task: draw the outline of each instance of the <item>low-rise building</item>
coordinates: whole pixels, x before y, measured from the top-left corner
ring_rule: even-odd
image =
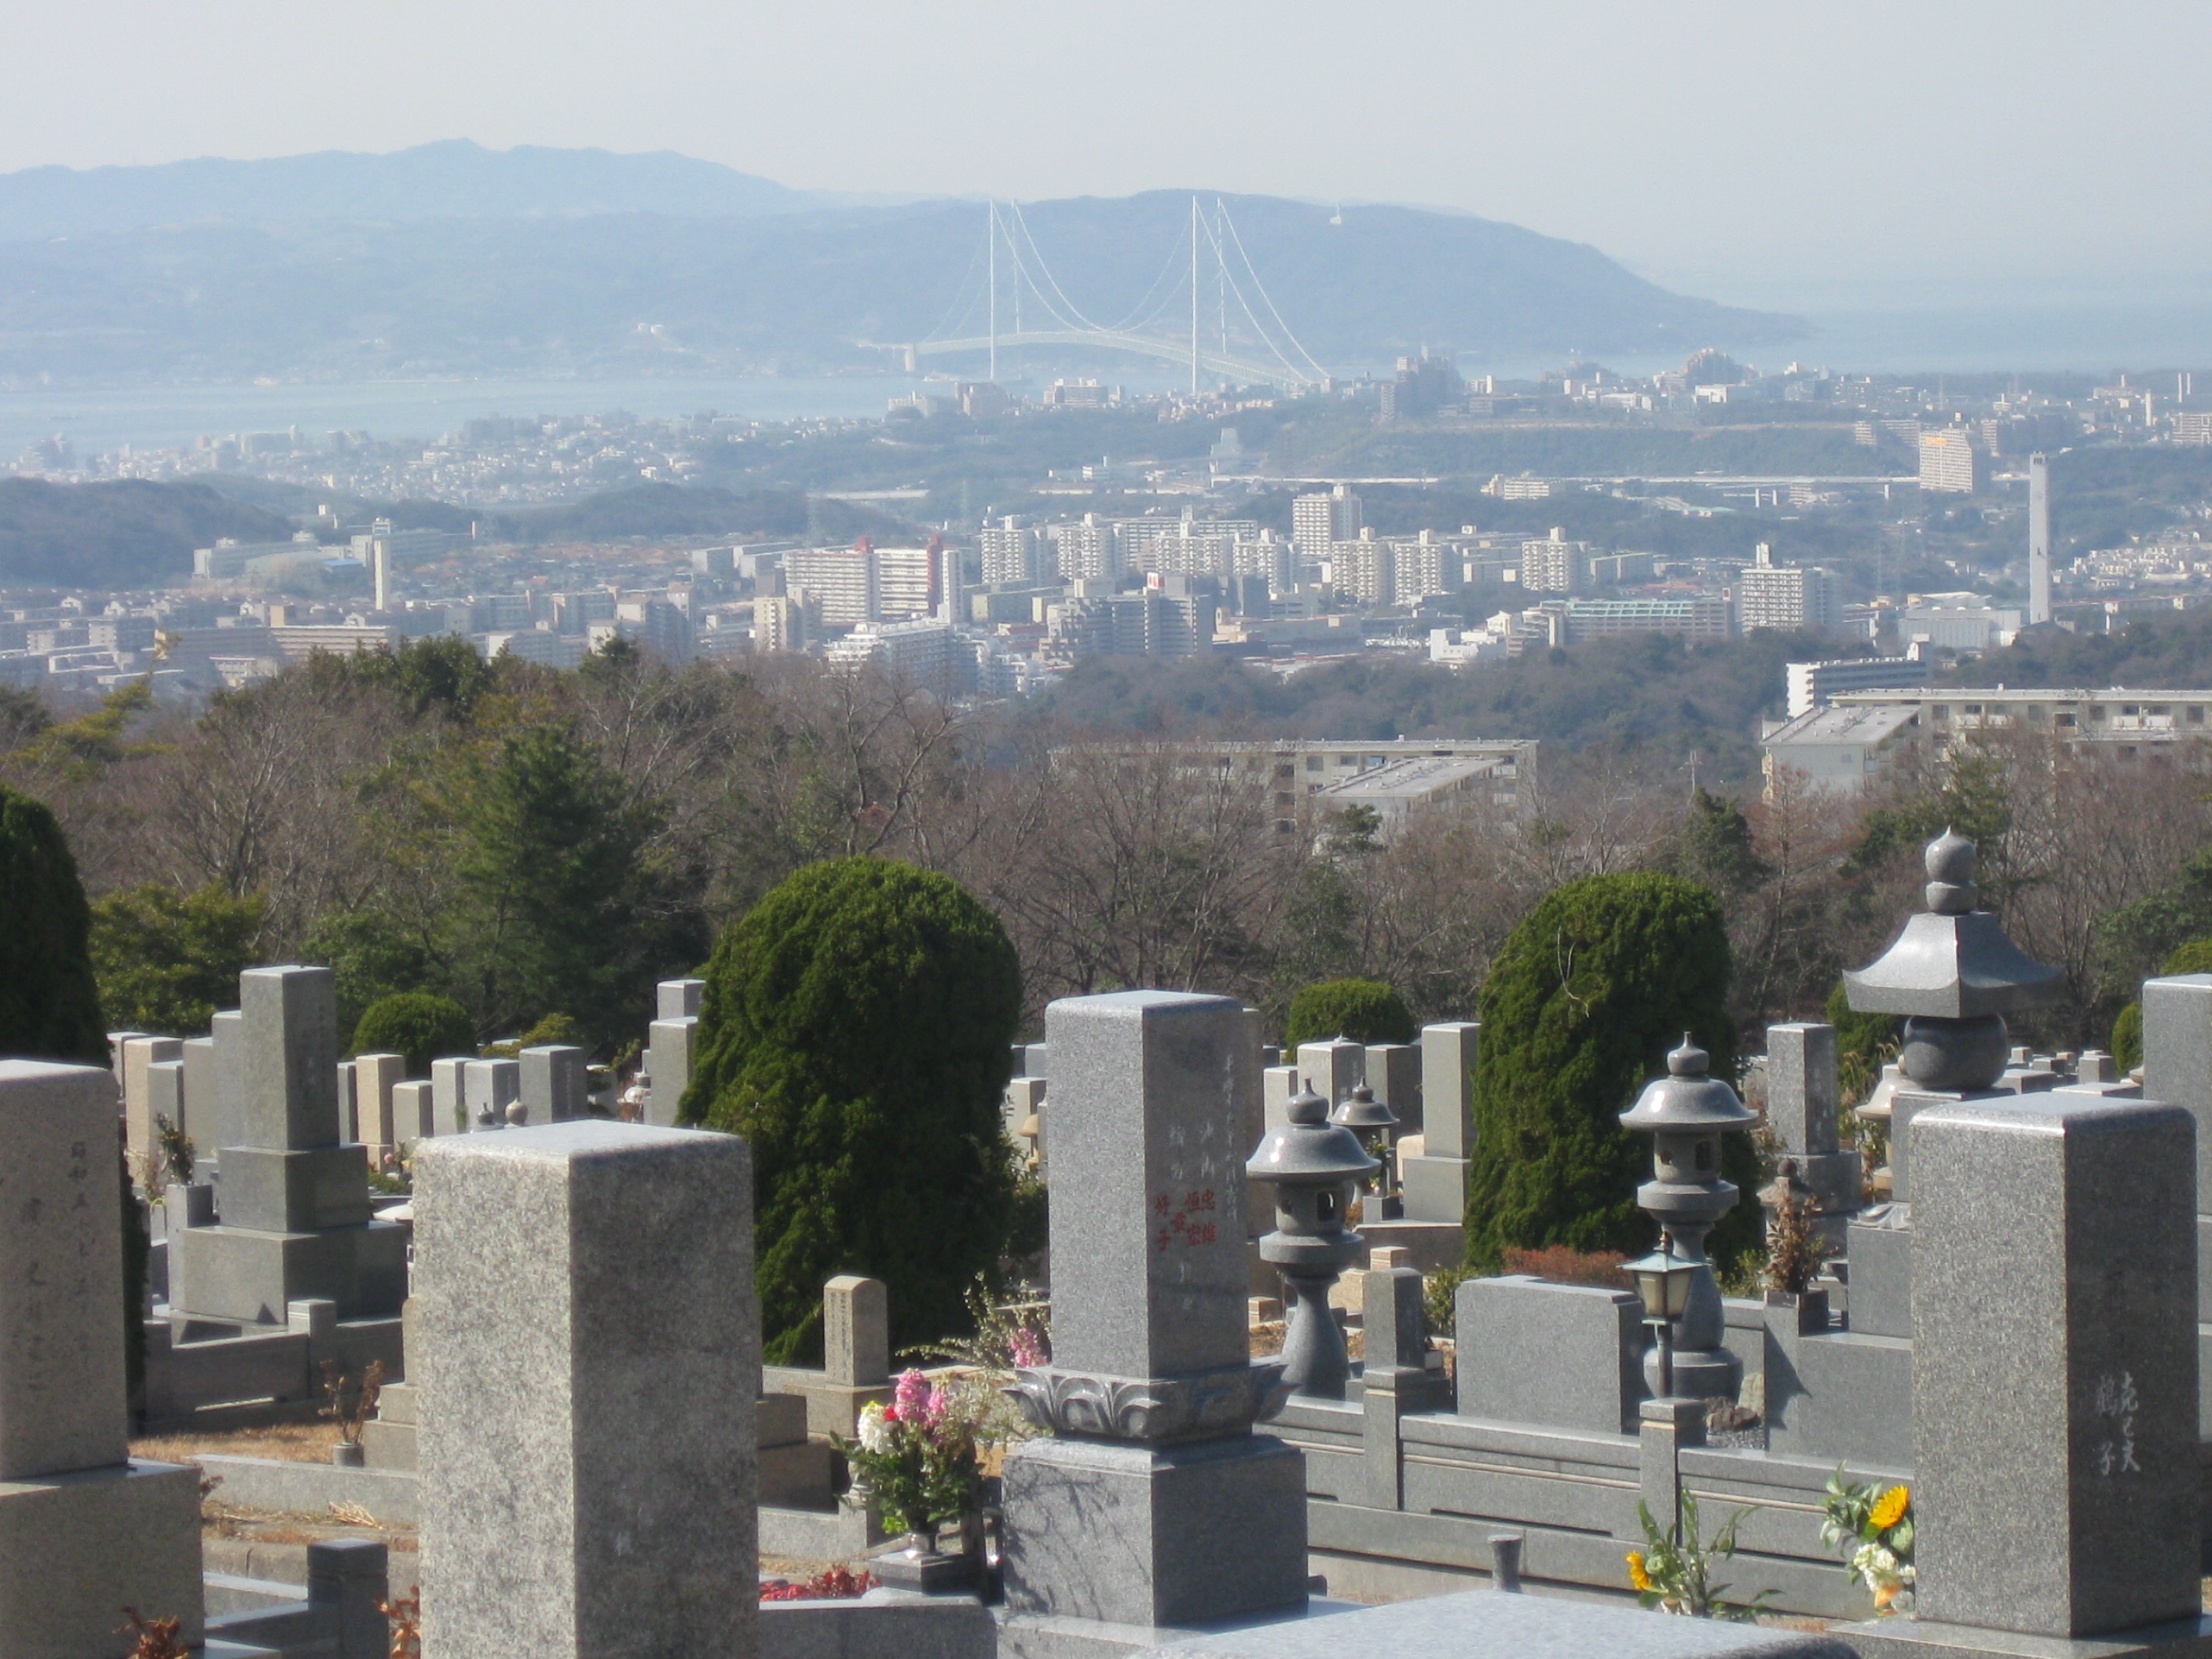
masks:
[[[1832,702],[1839,696],[1848,692],[1911,688],[1929,684],[1933,665],[1921,659],[1875,657],[1811,663],[1789,663],[1785,668],[1787,714],[1793,719]]]

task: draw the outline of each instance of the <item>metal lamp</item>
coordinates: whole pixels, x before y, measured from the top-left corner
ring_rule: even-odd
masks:
[[[1702,1263],[1674,1252],[1670,1240],[1663,1239],[1660,1249],[1625,1266],[1632,1275],[1647,1316],[1644,1322],[1653,1329],[1657,1364],[1657,1396],[1670,1397],[1673,1392],[1673,1334],[1674,1323],[1686,1310]]]

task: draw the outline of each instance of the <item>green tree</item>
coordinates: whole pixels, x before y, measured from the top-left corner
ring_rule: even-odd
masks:
[[[72,855],[50,809],[39,801],[0,785],[0,1055],[108,1066],[110,1059],[89,944],[91,916]]]
[[[467,1010],[449,998],[427,993],[403,992],[381,997],[365,1011],[355,1030],[349,1054],[396,1053],[405,1056],[408,1077],[415,1079],[428,1077],[434,1059],[476,1054],[475,1031]]]
[[[1894,1056],[1901,1035],[1902,1021],[1898,1016],[1856,1012],[1850,1006],[1845,984],[1839,979],[1830,993],[1825,1008],[1826,1020],[1836,1029],[1839,1079],[1845,1103],[1860,1103],[1869,1098],[1880,1077],[1881,1065]]]
[[[1755,853],[1750,824],[1735,799],[1715,794],[1700,785],[1693,792],[1690,811],[1679,837],[1678,862],[1681,874],[1723,893],[1739,894],[1755,887],[1771,872]]]
[[[656,817],[630,800],[622,781],[603,764],[594,747],[557,726],[537,726],[507,733],[489,756],[469,768],[457,797],[453,867],[465,898],[450,944],[480,1029],[489,1033],[562,1009],[602,1042],[614,1038],[635,1020],[638,998],[661,960],[697,960],[699,940],[662,938],[658,921],[661,870],[648,851]]]
[[[894,1340],[902,1346],[939,1339],[965,1326],[964,1289],[1001,1255],[1013,1217],[1013,1167],[998,1115],[1022,1001],[1019,960],[994,915],[947,877],[865,856],[818,862],[788,877],[722,936],[705,975],[698,1064],[681,1106],[684,1121],[744,1134],[754,1158],[757,1272],[766,1358],[784,1364],[819,1351],[820,1285],[836,1272],[866,1273],[887,1282]]]
[[[1323,1042],[1340,1035],[1362,1043],[1403,1043],[1413,1042],[1416,1033],[1413,1018],[1398,993],[1386,983],[1370,979],[1345,978],[1304,986],[1294,994],[1290,1006],[1286,1043],[1292,1048],[1305,1042]]]
[[[203,1032],[216,1009],[235,1004],[240,973],[251,965],[266,906],[258,896],[234,898],[218,884],[186,895],[157,884],[108,895],[92,907],[91,955],[106,1018],[125,1028],[167,1033]]]
[[[1635,1206],[1635,1188],[1650,1174],[1650,1139],[1620,1128],[1617,1120],[1687,1031],[1711,1054],[1715,1076],[1735,1076],[1735,1033],[1726,1007],[1731,962],[1721,908],[1711,890],[1670,875],[1639,872],[1590,877],[1553,890],[1514,931],[1494,962],[1480,1000],[1483,1034],[1475,1074],[1476,1144],[1470,1166],[1467,1228],[1468,1265],[1496,1272],[1507,1249],[1551,1247],[1640,1252],[1652,1244],[1650,1224]],[[1711,1240],[1717,1261],[1741,1250],[1757,1234],[1757,1206],[1741,1202]],[[1757,1158],[1747,1135],[1725,1139],[1723,1171],[1745,1189],[1757,1184]]]

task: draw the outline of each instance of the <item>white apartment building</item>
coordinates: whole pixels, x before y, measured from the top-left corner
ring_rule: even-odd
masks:
[[[1048,526],[1045,532],[1052,545],[1054,572],[1061,580],[1098,579],[1112,580],[1121,574],[1119,539],[1109,525],[1102,523],[1096,514],[1089,514],[1078,524],[1062,524]]]
[[[1979,459],[1965,429],[1952,428],[1918,434],[1919,486],[1924,491],[1972,494],[1978,492],[1981,480]]]
[[[1371,529],[1364,529],[1358,538],[1334,543],[1329,551],[1331,582],[1341,592],[1347,593],[1364,607],[1375,608],[1395,604],[1397,595],[1396,550],[1395,544],[1378,538]]]
[[[1572,594],[1583,592],[1588,582],[1589,550],[1587,544],[1565,539],[1563,530],[1554,526],[1547,538],[1526,540],[1522,544],[1521,581],[1523,590],[1530,593]]]
[[[1988,597],[1969,592],[1912,595],[1896,620],[1899,642],[1908,647],[1915,644],[1969,652],[1981,652],[2008,644],[2024,623],[2024,613],[2020,608],[1996,606]]]
[[[999,526],[979,530],[977,537],[981,581],[985,586],[1032,586],[1052,579],[1056,574],[1054,546],[1042,531],[1019,516],[1008,515]]]
[[[934,537],[925,547],[876,548],[865,536],[850,549],[794,550],[783,556],[787,594],[817,602],[821,623],[832,628],[870,622],[906,621],[931,616],[944,598],[957,558]]]
[[[1292,505],[1292,539],[1300,557],[1315,560],[1328,559],[1335,543],[1357,539],[1363,527],[1363,502],[1346,484],[1339,483],[1328,492],[1296,496]]]
[[[1759,629],[1789,631],[1837,629],[1841,624],[1840,596],[1834,578],[1823,568],[1775,565],[1769,544],[1758,544],[1753,563],[1742,572],[1736,586],[1737,624],[1746,633]]]
[[[1790,663],[1784,666],[1788,716],[1793,719],[1829,704],[1838,696],[1847,692],[1911,688],[1929,684],[1933,665],[1926,660],[1907,658],[1867,658],[1813,663]]]

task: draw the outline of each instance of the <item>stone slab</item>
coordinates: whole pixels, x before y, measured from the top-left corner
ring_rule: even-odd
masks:
[[[2212,1659],[2212,1620],[2201,1616],[2109,1637],[2078,1638],[2029,1636],[1929,1621],[1911,1617],[1835,1626],[1830,1632],[1863,1659]]]
[[[158,1062],[181,1062],[183,1053],[182,1040],[166,1036],[130,1036],[120,1042],[118,1056],[125,1134],[129,1150],[134,1160],[145,1158],[155,1151],[155,1107],[150,1097],[148,1074],[149,1067]]]
[[[971,1596],[930,1596],[873,1593],[861,1600],[764,1602],[761,1610],[759,1659],[992,1659],[997,1650],[997,1629],[992,1611]]]
[[[1146,1626],[1267,1612],[1304,1604],[1307,1592],[1304,1459],[1300,1453],[1272,1436],[1240,1436],[1155,1448],[1072,1439],[1031,1439],[1009,1453],[1004,1463],[1006,1604],[1009,1611]],[[1081,1066],[1061,1050],[1063,1081]]]
[[[249,969],[240,975],[242,1104],[234,1145],[284,1150],[328,1146],[340,1142],[334,977],[328,968],[289,965]]]
[[[0,1065],[0,1480],[16,1480],[123,1462],[127,1455],[121,1244],[116,1146],[117,1085],[106,1068],[7,1059]]]
[[[1923,1109],[1915,1123],[1914,1413],[1919,1613],[1931,1620],[2055,1637],[2091,1636],[2199,1613],[2195,1121],[2182,1107],[2062,1091]],[[2022,1263],[2055,1278],[2047,1295],[2020,1295]]]
[[[1474,1146],[1473,1079],[1478,1053],[1480,1026],[1477,1022],[1443,1022],[1423,1027],[1420,1033],[1425,1156],[1442,1158],[1466,1158]]]
[[[223,1167],[221,1214],[223,1226],[270,1232],[301,1232],[364,1224],[371,1215],[364,1146],[353,1143],[286,1152],[255,1147],[234,1147]]]
[[[881,1280],[857,1275],[838,1275],[825,1282],[823,1292],[825,1382],[836,1386],[874,1388],[890,1382],[890,1353],[887,1286]]]
[[[2149,1098],[2170,1102],[2189,1110],[2197,1121],[2196,1175],[2198,1212],[2212,1214],[2212,974],[2156,977],[2144,981],[2142,993],[2144,1094]]]
[[[456,1056],[433,1060],[431,1072],[433,1105],[439,1135],[466,1132],[473,1127],[464,1104],[463,1068],[470,1062],[468,1057]]]
[[[205,1454],[191,1460],[209,1475],[221,1477],[222,1501],[253,1509],[326,1518],[333,1504],[356,1504],[386,1525],[412,1526],[418,1518],[419,1481],[413,1474],[386,1468],[348,1468],[330,1463]]]
[[[805,1401],[809,1434],[822,1436],[835,1434],[850,1437],[856,1434],[860,1413],[871,1403],[886,1403],[892,1398],[893,1386],[890,1382],[865,1385],[843,1385],[830,1382],[821,1372],[794,1368],[763,1367],[763,1388],[769,1393],[790,1394]]]
[[[1404,1219],[1361,1222],[1358,1231],[1371,1249],[1396,1248],[1407,1252],[1406,1265],[1425,1274],[1460,1265],[1465,1256],[1463,1228],[1460,1221],[1429,1221],[1409,1218]]]
[[[1364,1079],[1366,1052],[1364,1046],[1340,1038],[1301,1043],[1297,1049],[1297,1069],[1306,1085],[1334,1106]]]
[[[244,1014],[240,1009],[216,1012],[211,1016],[210,1037],[216,1086],[214,1115],[201,1144],[220,1160],[221,1148],[240,1141],[245,1119],[246,1077]]]
[[[586,1120],[428,1141],[417,1153],[416,1350],[409,1362],[421,1398],[422,1570],[427,1649],[451,1654],[672,1655],[753,1652],[756,1613],[755,1401],[758,1390],[758,1310],[753,1291],[750,1158],[737,1136]]]
[[[0,1483],[0,1650],[13,1659],[125,1659],[135,1639],[118,1632],[125,1607],[136,1607],[146,1618],[179,1617],[184,1642],[196,1644],[202,1632],[199,1472],[191,1467],[149,1462],[118,1463],[105,1468]]]
[[[1771,1318],[1766,1329],[1764,1370],[1768,1450],[1774,1455],[1812,1458],[1830,1463],[1846,1461],[1855,1468],[1906,1472],[1912,1464],[1912,1343],[1904,1338],[1848,1332],[1808,1334],[1797,1333],[1792,1318]]]
[[[441,1122],[437,1111],[434,1084],[428,1080],[410,1080],[396,1085],[393,1091],[393,1112],[396,1144],[404,1146],[442,1133],[451,1133],[450,1121]]]
[[[1634,1295],[1601,1287],[1560,1285],[1522,1274],[1462,1281],[1455,1301],[1458,1411],[1463,1416],[1539,1426],[1615,1434],[1636,1433],[1638,1406],[1645,1394],[1640,1370],[1642,1307]]]
[[[200,1160],[210,1163],[219,1158],[218,1125],[220,1114],[218,1059],[215,1040],[211,1036],[185,1040],[181,1059],[184,1070],[185,1124]]]
[[[520,1062],[509,1058],[467,1060],[460,1068],[461,1103],[471,1131],[483,1127],[507,1127],[506,1108],[520,1097],[521,1082]]]
[[[756,1400],[757,1443],[763,1449],[806,1443],[808,1437],[805,1402],[801,1395],[777,1393],[764,1393]]]
[[[1241,1364],[1248,1361],[1243,1166],[1244,1087],[1243,1006],[1231,999],[1170,993],[1133,992],[1057,1000],[1046,1010],[1047,1031],[1054,1058],[1049,1229],[1054,1240],[1054,1364],[1058,1370],[1124,1377],[1157,1377]]]
[[[356,1056],[353,1061],[358,1114],[357,1139],[373,1149],[371,1157],[378,1157],[410,1136],[402,1134],[395,1118],[395,1091],[405,1080],[405,1057],[397,1054],[374,1053]]]
[[[1469,1158],[1439,1156],[1425,1153],[1419,1156],[1407,1156],[1401,1162],[1401,1194],[1406,1220],[1460,1225],[1463,1224]]]

